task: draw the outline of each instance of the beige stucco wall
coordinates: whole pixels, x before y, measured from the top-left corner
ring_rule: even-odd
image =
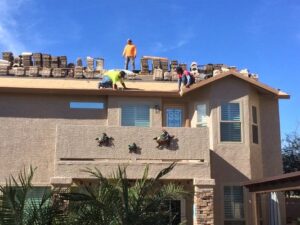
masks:
[[[49,185],[50,177],[54,176],[54,164],[56,132],[56,126],[59,124],[85,124],[90,125],[94,124],[105,125],[107,123],[105,110],[78,110],[69,110],[69,101],[101,101],[106,102],[106,98],[94,97],[68,96],[32,95],[10,94],[0,94],[0,123],[1,127],[0,132],[0,182],[3,183],[10,173],[15,175],[25,167],[27,168],[31,165],[37,168],[34,181],[34,184]]]
[[[147,164],[151,164],[151,170],[153,168],[154,174],[174,161],[176,161],[177,165],[167,178],[174,179],[192,179],[196,178],[203,179],[210,179],[210,175],[208,141],[208,132],[207,128],[196,129],[184,128],[169,128],[167,129],[170,134],[175,136],[170,148],[160,149],[156,148],[157,144],[153,138],[159,136],[161,132],[161,128],[127,127],[117,127],[66,125],[59,125],[57,128],[56,163],[55,176],[69,176],[73,178],[80,177],[85,177],[88,175],[80,172],[81,169],[87,167],[97,167],[106,175],[110,175],[119,164],[128,165],[128,177],[133,178],[138,178],[142,175],[143,167]],[[102,135],[103,131],[114,138],[113,146],[109,147],[99,147],[96,142],[95,138]],[[129,153],[128,145],[133,143],[134,141],[141,149],[139,154]]]

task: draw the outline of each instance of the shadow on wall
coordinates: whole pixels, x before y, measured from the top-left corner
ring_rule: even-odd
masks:
[[[240,182],[250,180],[236,168],[229,163],[216,153],[214,151],[210,150],[211,168],[211,175],[213,179],[215,179],[216,184],[219,183],[238,183]]]

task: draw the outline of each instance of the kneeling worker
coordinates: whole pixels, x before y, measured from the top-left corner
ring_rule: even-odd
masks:
[[[125,84],[123,80],[126,74],[124,71],[109,70],[111,71],[107,71],[103,76],[102,80],[99,82],[98,87],[99,88],[113,88],[113,90],[117,90],[117,81],[121,81],[120,82],[124,88],[125,90],[126,88]]]

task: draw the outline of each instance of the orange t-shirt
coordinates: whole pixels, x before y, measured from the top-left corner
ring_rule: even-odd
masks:
[[[127,44],[124,49],[123,54],[123,56],[128,57],[135,57],[136,55],[136,49],[135,45],[131,44]]]

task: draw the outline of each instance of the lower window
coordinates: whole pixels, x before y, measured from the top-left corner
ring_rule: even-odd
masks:
[[[145,127],[149,127],[150,125],[150,109],[149,105],[125,105],[121,107],[122,112],[121,113],[121,125],[124,126],[132,126]]]
[[[245,225],[244,208],[243,192],[243,188],[239,186],[225,186],[224,189],[224,225]]]

